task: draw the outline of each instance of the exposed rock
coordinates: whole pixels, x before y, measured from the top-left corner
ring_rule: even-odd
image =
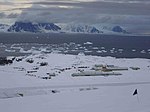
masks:
[[[0,65],[12,64],[13,63],[13,59],[7,59],[7,57],[0,57]]]
[[[46,33],[48,31],[57,31],[61,30],[61,28],[53,23],[39,23],[25,22],[14,22],[16,23],[12,25],[8,30],[8,32],[25,32],[40,33]]]

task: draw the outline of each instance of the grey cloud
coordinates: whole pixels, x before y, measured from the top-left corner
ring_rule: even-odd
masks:
[[[150,25],[147,24],[146,26],[146,24],[142,25],[143,24],[140,24],[136,25],[132,26],[134,25],[128,25],[127,27],[128,31],[133,32],[131,33],[136,33],[139,34],[137,33],[142,34],[150,34]]]
[[[16,13],[12,13],[8,15],[7,14],[7,18],[16,18],[20,15]]]
[[[122,3],[149,3],[150,1],[148,0],[107,0],[109,1]]]
[[[118,0],[112,0],[108,2],[101,1],[89,2],[66,2],[62,1],[40,2],[35,2],[25,3],[27,4],[31,4],[34,6],[26,10],[23,8],[19,8],[9,9],[12,10],[22,10],[29,11],[33,10],[38,11],[36,10],[44,11],[53,9],[54,7],[58,9],[57,11],[61,10],[60,11],[61,13],[62,8],[56,7],[59,6],[70,6],[74,9],[68,9],[71,10],[75,10],[76,8],[77,12],[79,9],[80,11],[85,13],[106,14],[123,15],[150,15],[150,4],[145,4],[146,1],[149,1],[147,0],[145,0],[141,3],[130,3],[132,1],[138,1],[140,0],[119,0],[122,1],[126,1],[125,3],[121,3],[115,2],[113,1],[120,1]],[[42,8],[40,7],[34,7],[36,5],[44,5],[47,6]],[[129,2],[127,1],[131,1]]]
[[[135,15],[137,16],[127,15],[106,15],[99,17],[101,22],[105,23],[120,24],[126,24],[128,25],[133,24],[131,25],[135,24],[133,25],[142,24],[150,24],[150,16],[141,16],[137,15],[139,16]]]
[[[0,5],[13,5],[15,3],[4,1],[6,2],[0,2]]]
[[[145,4],[145,2],[140,3],[136,2],[138,3],[132,3],[127,2],[123,3],[113,2],[115,1],[106,2],[102,1],[88,2],[78,2],[73,3],[69,2],[70,3],[66,2],[58,2],[54,1],[56,2],[32,2],[31,4],[35,5],[36,4],[40,5],[53,6],[72,6],[74,8],[81,8],[81,10],[86,10],[87,12],[89,11],[91,13],[109,14],[119,14],[124,15],[122,14],[127,15],[150,15],[150,10],[149,12],[150,8],[150,4]],[[124,1],[128,1],[130,0],[122,0]],[[131,2],[131,0],[129,1]]]
[[[149,0],[107,0],[101,1],[103,0],[99,0],[91,2],[83,2],[79,1],[77,2],[73,2],[76,0],[69,0],[71,1],[65,0],[50,1],[46,0],[48,1],[38,2],[34,1],[26,4],[32,4],[32,7],[28,8],[15,8],[10,10],[22,10],[22,12],[19,16],[16,14],[12,14],[7,17],[14,18],[18,17],[18,21],[25,21],[42,22],[63,23],[76,23],[95,24],[115,24],[123,26],[134,32],[138,31],[139,32],[146,32],[150,31],[150,5]],[[61,6],[65,6],[67,8],[59,7]],[[5,15],[0,15],[0,17]]]
[[[128,3],[123,4],[121,3],[114,3],[110,2],[108,3],[104,2],[100,2],[96,1],[98,2],[94,2],[76,3],[63,3],[62,5],[67,6],[75,6],[72,8],[67,9],[56,7],[48,7],[50,6],[57,5],[59,6],[62,4],[58,2],[35,2],[32,7],[28,9],[24,9],[23,12],[20,17],[22,19],[26,18],[34,20],[35,18],[31,18],[33,17],[32,14],[35,14],[35,16],[39,16],[35,19],[38,19],[45,20],[46,19],[53,22],[85,22],[89,23],[94,22],[92,23],[105,22],[113,22],[111,21],[119,22],[124,21],[124,18],[131,19],[129,18],[131,15],[136,17],[139,16],[143,17],[146,16],[150,16],[150,9],[149,5],[145,4],[147,5],[142,6],[139,4],[132,4],[132,5]],[[26,17],[24,17],[24,13],[27,12]],[[40,5],[46,5],[47,7],[43,7]],[[127,20],[126,22],[128,22]],[[48,18],[45,18],[46,17]]]
[[[0,19],[5,18],[6,17],[5,13],[1,12],[0,15]]]
[[[18,14],[14,13],[12,13],[8,14],[8,15],[3,12],[1,12],[0,15],[0,19],[8,19],[17,18],[18,16]]]

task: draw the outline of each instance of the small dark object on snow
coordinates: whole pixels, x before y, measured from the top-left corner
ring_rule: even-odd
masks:
[[[27,59],[26,62],[31,63],[35,62],[34,61],[33,59]]]
[[[38,71],[36,71],[27,71],[27,73],[34,73]]]
[[[13,62],[14,61],[6,58],[8,57],[0,57],[0,65],[12,64]]]
[[[52,93],[56,93],[57,91],[56,90],[52,90]]]
[[[133,94],[133,96],[138,94],[138,92],[136,88]]]
[[[129,67],[133,70],[139,70],[141,68],[137,67]]]
[[[22,93],[18,93],[18,96],[19,94],[22,98],[23,96],[23,94]]]
[[[51,77],[42,77],[42,79],[47,79],[45,80],[50,79],[51,79]]]
[[[40,63],[40,66],[47,66],[49,64],[47,62],[44,62]]]
[[[17,58],[16,61],[18,62],[22,61],[22,58]]]

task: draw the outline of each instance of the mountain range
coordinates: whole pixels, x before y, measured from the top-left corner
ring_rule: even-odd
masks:
[[[70,32],[75,33],[94,33],[99,34],[97,33],[102,33],[104,32],[100,30],[94,26],[81,24],[69,24],[67,25],[61,25],[61,29],[62,31],[72,33]]]
[[[14,22],[16,23],[9,27],[10,28],[6,31],[11,32],[31,32],[35,33],[42,32],[40,33],[44,32],[47,33],[45,32],[54,31],[58,31],[62,29],[58,26],[52,23],[39,23],[25,22]]]
[[[11,26],[3,24],[0,24],[0,31],[3,32],[22,32],[39,33],[48,33],[52,32],[61,33],[59,32],[68,33],[89,33],[96,34],[111,33],[115,33],[124,34],[129,33],[120,26],[113,26],[111,27],[103,26],[103,28],[98,27],[93,25],[77,24],[58,25],[57,25],[53,23],[41,23],[27,22],[23,22],[17,21],[19,22],[16,22],[12,25]]]

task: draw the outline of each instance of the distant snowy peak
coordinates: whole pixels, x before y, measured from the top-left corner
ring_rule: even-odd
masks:
[[[129,32],[125,30],[125,28],[121,26],[117,25],[113,25],[105,24],[107,25],[104,24],[100,25],[102,24],[98,25],[95,25],[96,28],[104,32],[104,34],[129,34]]]
[[[14,22],[16,23],[12,25],[8,30],[10,32],[35,32],[33,33],[39,32],[40,28],[39,30],[38,25],[36,25],[30,22]]]
[[[61,30],[61,28],[53,23],[38,23],[38,25],[42,30],[42,28],[46,30],[50,30],[57,31]]]
[[[4,24],[0,24],[0,32],[6,32],[9,27],[9,25]]]
[[[36,33],[40,32],[41,33],[52,32],[61,30],[62,29],[58,26],[52,23],[39,23],[25,22],[14,22],[16,23],[12,25],[8,30],[8,32],[29,32]]]
[[[112,29],[113,32],[122,33],[127,33],[126,29],[125,31],[121,26],[114,26]]]
[[[64,32],[68,32],[73,33],[71,32],[76,33],[104,33],[96,28],[96,27],[88,25],[79,25],[75,24],[77,25],[71,25],[61,26],[61,27]]]

